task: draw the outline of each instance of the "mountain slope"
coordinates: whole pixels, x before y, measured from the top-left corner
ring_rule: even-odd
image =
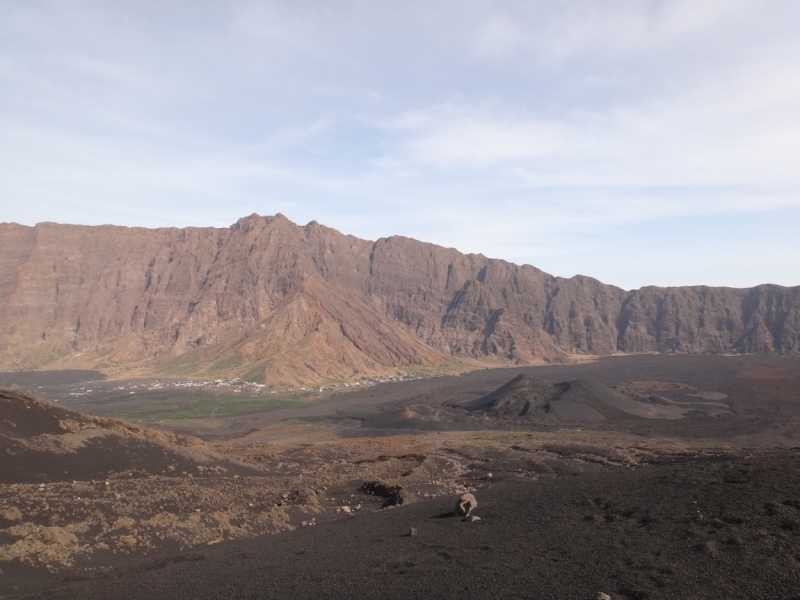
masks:
[[[587,277],[556,278],[528,265],[519,266],[397,236],[372,242],[348,236],[313,222],[301,228],[284,218],[252,215],[227,228],[144,229],[107,226],[91,227],[43,223],[33,227],[0,223],[0,370],[69,367],[115,369],[132,364],[161,373],[174,369],[195,373],[241,373],[271,381],[304,382],[382,372],[406,365],[431,366],[452,357],[521,364],[565,359],[573,355],[606,355],[619,352],[799,352],[800,289],[766,285],[746,290],[708,287],[649,288],[628,292]]]
[[[424,344],[378,313],[357,296],[312,278],[299,285],[267,316],[223,342],[204,348],[190,350],[180,356],[156,364],[163,372],[192,375],[217,376],[221,374],[235,375],[277,386],[285,386],[319,380],[348,379],[361,375],[394,373],[399,366],[442,366],[453,360]]]

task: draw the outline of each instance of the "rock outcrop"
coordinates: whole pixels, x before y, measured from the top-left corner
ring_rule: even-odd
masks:
[[[749,289],[699,287],[655,288],[626,291],[587,277],[559,278],[528,265],[520,266],[396,236],[372,242],[348,236],[314,222],[299,227],[280,215],[265,218],[254,214],[227,228],[144,229],[109,226],[93,227],[42,223],[32,227],[0,223],[0,370],[71,367],[117,369],[134,365],[141,372],[244,376],[276,385],[357,377],[407,368],[441,366],[456,358],[519,364],[564,360],[574,355],[653,352],[800,352],[800,288],[764,285]]]

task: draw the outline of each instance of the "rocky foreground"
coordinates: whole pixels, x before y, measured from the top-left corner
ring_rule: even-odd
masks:
[[[452,504],[454,495],[471,492],[479,496],[501,484],[559,479],[601,471],[626,471],[671,457],[720,455],[720,450],[664,439],[640,440],[625,434],[583,432],[475,431],[329,439],[323,443],[290,444],[264,443],[221,443],[214,445],[113,420],[90,416],[17,392],[1,392],[2,432],[1,441],[7,466],[0,484],[0,566],[5,576],[0,584],[0,594],[11,595],[77,579],[115,576],[133,565],[176,552],[193,552],[246,539],[258,539],[268,547],[277,533],[337,523],[355,523],[354,518],[417,504],[428,505],[444,498]]]
[[[211,442],[71,410],[60,402],[76,398],[86,406],[104,407],[106,400],[73,396],[77,374],[43,373],[27,381],[52,393],[53,403],[13,390],[0,393],[0,597],[75,598],[465,598],[597,598],[600,592],[614,599],[693,598],[797,598],[800,593],[800,451],[800,402],[797,357],[641,357],[608,358],[590,364],[476,371],[463,376],[380,383],[287,410],[241,416],[253,426],[245,433]],[[466,518],[454,516],[456,500],[470,493],[477,502]],[[171,387],[163,401],[181,402],[173,393],[196,393],[182,385]],[[61,375],[70,385],[45,385]]]
[[[373,513],[345,517],[289,533],[198,548],[109,570],[72,575],[56,587],[25,597],[58,599],[85,598],[215,598],[463,598],[686,599],[795,599],[800,589],[800,559],[796,556],[800,534],[800,477],[800,455],[795,450],[740,454],[669,454],[637,466],[607,465],[579,476],[545,477],[527,470],[494,483],[484,479],[476,489],[478,521],[453,516],[455,496],[447,495]]]

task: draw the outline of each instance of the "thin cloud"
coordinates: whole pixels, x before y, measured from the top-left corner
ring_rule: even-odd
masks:
[[[679,282],[675,269],[646,270],[647,257],[664,262],[657,248],[640,247],[629,271],[607,269],[613,246],[639,228],[660,231],[700,219],[712,233],[723,219],[765,227],[761,214],[794,215],[800,204],[800,46],[800,6],[792,2],[713,1],[579,2],[469,1],[361,3],[235,2],[220,4],[134,2],[121,5],[79,0],[72,2],[5,3],[0,10],[0,220],[169,225],[225,225],[246,214],[282,212],[301,223],[314,219],[365,238],[402,234],[474,252],[532,263],[561,274],[597,273],[625,285]],[[758,230],[738,243],[764,264],[781,265],[774,280],[795,284],[798,262],[771,260],[767,234]],[[697,275],[722,273],[702,235],[680,241],[698,257]],[[761,280],[757,259],[745,261],[737,283]],[[739,251],[727,237],[708,235],[730,252]],[[799,242],[788,236],[787,253],[800,256]]]

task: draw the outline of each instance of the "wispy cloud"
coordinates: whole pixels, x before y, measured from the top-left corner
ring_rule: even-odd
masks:
[[[246,214],[283,212],[299,222],[314,219],[367,238],[398,233],[475,252],[536,264],[562,274],[595,273],[627,287],[649,283],[686,283],[657,246],[670,239],[695,257],[693,281],[725,272],[711,255],[721,248],[744,269],[727,280],[738,285],[763,281],[758,264],[784,265],[769,276],[782,283],[800,283],[800,241],[787,235],[784,260],[775,260],[770,240],[800,208],[800,46],[800,5],[793,2],[716,1],[574,2],[527,1],[353,2],[108,3],[80,0],[66,4],[46,1],[0,4],[0,220],[98,222],[144,225],[225,225]],[[641,230],[652,231],[653,247],[641,246],[626,272],[616,244]],[[730,231],[749,223],[753,232],[734,241],[722,233],[722,221]],[[770,233],[764,214],[782,219]]]

